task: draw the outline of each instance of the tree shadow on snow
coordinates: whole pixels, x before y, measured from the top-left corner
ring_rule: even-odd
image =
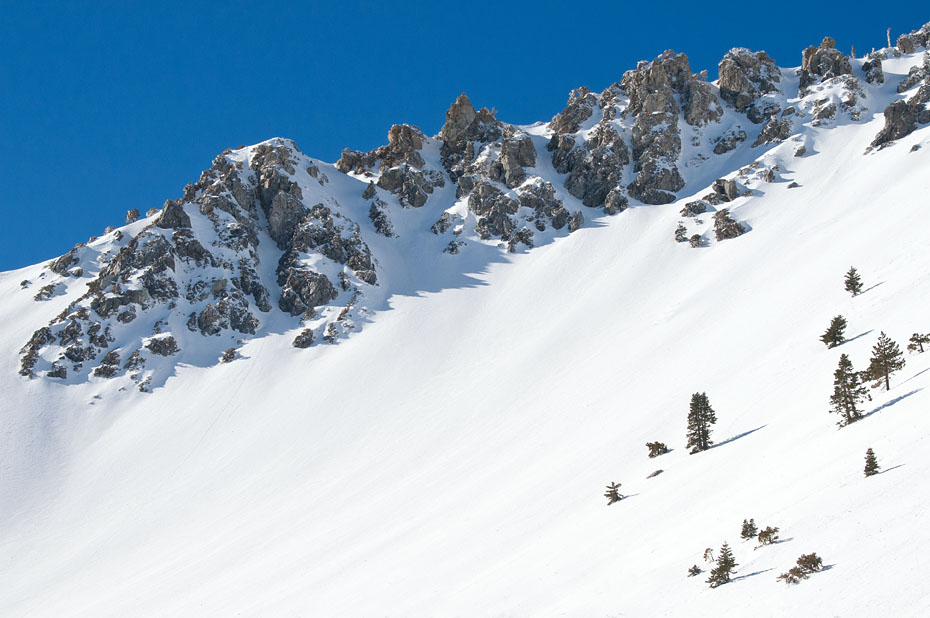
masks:
[[[711,450],[725,445],[735,441],[751,434],[762,429],[768,425],[763,425],[756,428],[742,433],[732,437],[724,441],[717,444],[711,446],[708,450]]]
[[[930,371],[930,368],[921,371],[915,374],[900,384],[904,384],[921,375],[929,371]]]
[[[899,468],[907,464],[899,464],[894,466],[893,466],[884,470],[879,471],[877,474],[883,474],[891,471],[892,470]]]
[[[864,294],[885,283],[886,282],[882,281],[871,286],[859,293],[861,294],[859,295]]]
[[[734,582],[746,579],[767,572],[774,570],[773,568],[769,568],[762,570],[753,572],[745,575],[741,575],[733,578],[734,579],[730,580]]]
[[[862,419],[867,418],[889,407],[914,394],[924,389],[918,388],[911,391],[905,394],[895,398],[877,407],[863,416]]]
[[[870,333],[874,332],[874,329],[871,329],[852,337],[844,340],[840,345],[844,345],[851,342],[870,334]]]

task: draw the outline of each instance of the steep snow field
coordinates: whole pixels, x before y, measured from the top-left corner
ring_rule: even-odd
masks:
[[[930,332],[930,255],[927,214],[930,185],[930,130],[925,126],[887,149],[863,154],[883,123],[881,113],[909,59],[886,61],[886,88],[876,90],[860,123],[804,131],[809,155],[795,158],[796,140],[765,151],[766,164],[779,164],[781,179],[732,204],[733,216],[752,227],[747,235],[696,250],[671,240],[682,207],[720,173],[688,182],[693,194],[667,206],[636,206],[617,216],[592,218],[580,231],[521,254],[442,255],[406,238],[437,214],[419,212],[395,249],[373,236],[383,290],[395,290],[362,331],[335,344],[297,350],[280,330],[248,342],[235,362],[211,367],[180,366],[163,387],[144,394],[101,380],[66,385],[18,377],[18,351],[33,330],[67,305],[65,296],[38,305],[18,284],[40,267],[0,274],[0,478],[0,616],[602,617],[607,616],[926,616],[930,608],[928,537],[930,525],[930,353],[910,355],[888,391],[874,389],[863,420],[841,430],[828,410],[834,369],[842,352],[863,370],[880,330],[904,347],[911,332]],[[693,392],[706,392],[717,415],[713,450],[690,456],[684,446],[688,402]],[[735,582],[710,590],[702,555],[728,541],[739,563]],[[774,579],[809,551],[818,553],[829,568],[790,588]],[[781,543],[759,549],[739,539],[741,521],[780,527]],[[848,318],[847,343],[829,351],[818,339],[837,313]],[[854,298],[843,290],[843,276],[851,264],[861,272],[866,292]],[[609,481],[622,482],[626,499],[609,507],[601,494]],[[745,145],[732,154],[726,173],[762,154]],[[884,472],[863,479],[864,453],[871,446]],[[667,442],[672,452],[649,460],[644,443]],[[685,576],[693,563],[705,569],[699,578]]]

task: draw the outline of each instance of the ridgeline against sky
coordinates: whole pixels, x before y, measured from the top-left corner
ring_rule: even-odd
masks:
[[[279,136],[293,138],[307,154],[334,162],[344,147],[366,150],[384,143],[389,126],[403,122],[419,125],[429,136],[441,127],[444,109],[464,90],[477,105],[496,108],[500,119],[514,123],[547,121],[562,108],[569,90],[583,84],[599,90],[620,79],[623,72],[671,47],[689,54],[693,71],[707,70],[713,80],[720,57],[733,45],[766,50],[780,66],[800,65],[799,51],[831,34],[844,52],[854,45],[860,54],[884,45],[888,26],[893,38],[926,22],[929,16],[913,4],[883,6],[880,24],[865,10],[837,11],[833,5],[807,6],[801,14],[760,13],[743,7],[641,4],[619,10],[615,3],[592,3],[572,8],[547,1],[466,10],[429,3],[359,3],[348,7],[297,5],[283,9],[235,1],[203,10],[180,4],[84,7],[7,5],[0,28],[0,86],[5,94],[0,101],[4,225],[0,231],[0,270],[17,268],[62,254],[79,238],[100,234],[105,226],[120,224],[128,208],[145,211],[175,196],[223,149]]]

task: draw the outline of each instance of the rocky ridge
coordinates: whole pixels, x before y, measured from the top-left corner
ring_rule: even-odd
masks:
[[[885,125],[871,146],[888,147],[930,121],[930,24],[898,38],[897,45],[857,60],[839,52],[830,36],[803,51],[798,71],[781,70],[763,50],[731,49],[719,63],[719,80],[708,83],[705,73],[692,73],[687,55],[670,51],[641,63],[599,94],[585,87],[572,90],[564,109],[548,122],[523,127],[504,123],[486,108],[477,109],[463,92],[449,108],[439,134],[431,138],[413,125],[397,124],[388,131],[387,144],[368,152],[346,149],[334,166],[309,158],[291,140],[279,139],[223,152],[183,194],[141,220],[129,216],[128,224],[86,244],[82,243],[47,265],[34,299],[44,303],[68,293],[68,304],[50,323],[40,326],[21,350],[20,374],[68,381],[127,377],[144,391],[165,377],[163,357],[177,363],[188,347],[233,352],[241,341],[275,328],[293,332],[295,348],[335,342],[359,326],[369,311],[367,300],[382,283],[373,241],[387,252],[398,235],[425,233],[423,243],[437,248],[437,260],[468,251],[470,244],[497,245],[509,253],[527,249],[582,228],[587,217],[617,214],[630,207],[683,203],[673,239],[696,248],[738,237],[750,229],[738,220],[740,206],[781,180],[782,169],[765,164],[764,152],[781,144],[803,157],[810,149],[804,128],[859,122],[880,111],[868,109],[870,94],[888,79],[882,63],[908,54],[920,59],[895,87],[898,96],[884,110]],[[727,162],[735,152],[755,153],[756,162],[735,171]],[[413,212],[425,213],[429,223],[410,230]],[[84,293],[65,292],[76,279],[87,283]],[[702,186],[693,181],[709,174],[717,180]]]

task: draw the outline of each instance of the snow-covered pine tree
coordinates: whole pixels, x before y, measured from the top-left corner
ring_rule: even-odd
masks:
[[[849,292],[854,296],[858,295],[862,290],[862,285],[860,277],[857,271],[854,267],[850,267],[850,268],[846,275],[845,282],[845,290]]]
[[[686,448],[691,448],[691,454],[706,450],[714,443],[710,438],[710,425],[716,424],[716,417],[706,394],[707,393],[694,393],[691,400],[688,418],[687,437],[687,443]]]
[[[741,538],[746,539],[750,539],[756,537],[758,532],[756,524],[754,523],[754,519],[751,518],[747,521],[745,518],[742,525]]]
[[[716,565],[711,571],[709,579],[707,581],[711,588],[715,588],[730,581],[733,572],[737,564],[731,550],[726,542],[724,542],[718,555]]]
[[[886,390],[890,390],[890,383],[889,378],[890,374],[903,368],[905,364],[904,356],[897,344],[893,341],[883,332],[881,332],[878,340],[872,351],[872,356],[870,360],[870,364],[867,370],[872,379],[878,382],[885,381]]]
[[[608,505],[612,505],[612,504],[621,500],[624,496],[619,493],[620,483],[611,482],[607,487],[607,490],[604,495],[608,500]]]
[[[832,319],[828,328],[825,333],[821,336],[820,340],[826,344],[828,348],[833,348],[838,346],[844,342],[845,338],[844,334],[847,323],[846,319],[841,315],[837,315]]]
[[[837,423],[841,428],[860,419],[862,415],[858,408],[858,404],[867,397],[867,389],[861,384],[859,373],[854,370],[851,362],[846,354],[842,354],[837,368],[834,373],[834,394],[829,398],[832,407],[831,412],[839,414],[841,418]]]
[[[871,447],[866,450],[864,474],[867,477],[874,475],[879,472],[880,468],[872,448]]]

